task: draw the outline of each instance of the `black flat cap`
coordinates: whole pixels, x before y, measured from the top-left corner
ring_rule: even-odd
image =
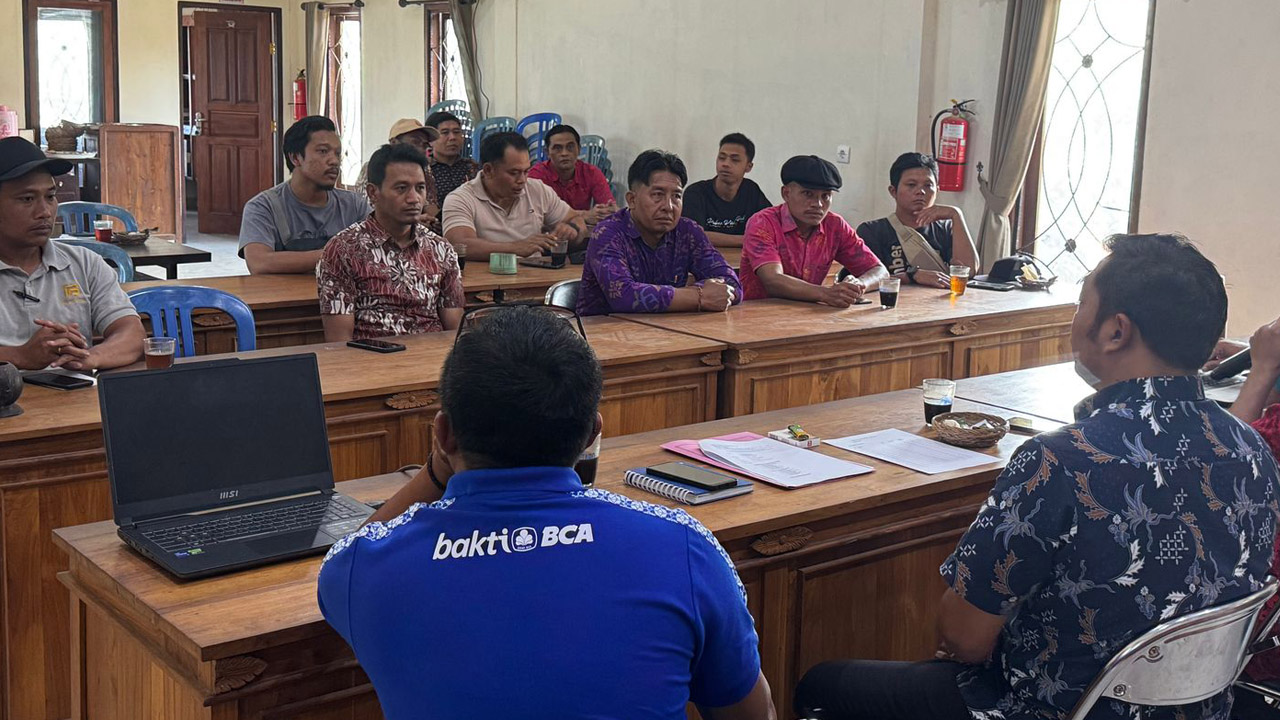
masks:
[[[837,169],[831,162],[814,155],[792,157],[784,163],[781,169],[781,178],[784,185],[793,182],[809,189],[822,190],[839,190],[842,185],[842,179]]]
[[[47,158],[40,148],[29,141],[19,137],[10,137],[0,140],[0,182],[20,178],[37,169],[44,168],[55,176],[71,172],[73,164],[65,160],[54,158]]]

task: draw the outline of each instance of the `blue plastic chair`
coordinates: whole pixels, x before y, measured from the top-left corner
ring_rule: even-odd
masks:
[[[57,242],[86,248],[99,255],[117,270],[119,283],[133,282],[135,278],[135,270],[131,258],[123,249],[111,244],[99,242],[95,240],[79,238],[57,238]]]
[[[593,142],[588,145],[587,138],[599,138],[599,136],[584,136],[579,158],[583,161],[595,166],[604,171],[608,162],[608,152],[603,143],[603,138],[599,143]]]
[[[176,339],[175,357],[188,357],[196,354],[191,315],[194,310],[204,308],[221,310],[231,316],[236,325],[238,351],[256,350],[256,328],[251,310],[240,298],[221,290],[197,286],[159,286],[135,290],[128,294],[137,311],[150,317],[153,337],[171,337]]]
[[[476,125],[472,134],[471,155],[473,161],[480,163],[480,146],[487,135],[498,132],[513,131],[516,125],[516,119],[508,116],[499,116],[484,120]]]
[[[610,188],[619,208],[625,208],[627,205],[625,197],[626,189],[622,182],[610,182]]]
[[[535,163],[546,159],[546,152],[544,140],[544,134],[554,126],[562,123],[562,117],[557,113],[546,112],[529,115],[520,120],[516,127],[515,131],[525,136],[529,140],[531,158]]]
[[[93,222],[100,217],[105,216],[117,218],[122,222],[127,232],[138,232],[138,224],[135,218],[126,209],[113,205],[79,201],[58,204],[58,215],[67,234],[81,236],[90,236],[94,235]]]

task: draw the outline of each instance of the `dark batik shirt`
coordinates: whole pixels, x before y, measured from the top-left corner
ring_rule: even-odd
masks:
[[[940,571],[958,595],[985,612],[1008,616],[992,659],[985,667],[968,666],[957,681],[975,719],[1060,718],[1070,712],[1084,690],[1111,657],[1133,639],[1163,621],[1240,598],[1261,588],[1268,572],[1277,515],[1277,464],[1258,433],[1207,399],[1195,376],[1134,379],[1108,386],[1076,408],[1077,422],[1028,441],[1014,455],[969,529]],[[1194,705],[1145,709],[1112,700],[1101,700],[1089,718],[1228,718],[1229,691]]]
[[[737,276],[697,223],[681,217],[674,228],[665,234],[655,249],[645,243],[628,210],[624,209],[599,222],[589,244],[578,301],[578,312],[582,315],[665,312],[670,305],[676,288],[686,287],[692,274],[698,286],[708,279],[719,279],[734,288],[734,305],[742,301],[742,290]]]
[[[461,157],[451,165],[432,159],[430,166],[430,170],[434,179],[437,196],[437,205],[443,210],[445,197],[451,192],[475,177],[479,171],[479,165],[469,157]]]

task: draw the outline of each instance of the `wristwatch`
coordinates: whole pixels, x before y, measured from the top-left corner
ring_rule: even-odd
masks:
[[[909,279],[913,282],[915,281],[915,274],[919,268],[909,265],[907,265],[905,269],[905,273]]]

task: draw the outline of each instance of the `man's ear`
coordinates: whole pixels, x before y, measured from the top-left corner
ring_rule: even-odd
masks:
[[[744,171],[744,175],[750,173],[753,168],[754,164],[752,161],[749,161],[746,166],[745,170]]]
[[[448,417],[444,411],[438,411],[432,422],[433,432],[433,445],[447,456],[457,455],[458,449],[457,440],[453,433],[452,427]]]
[[[896,186],[891,185],[887,188],[891,197],[896,200],[897,190]]]
[[[1104,352],[1119,352],[1130,348],[1138,340],[1139,332],[1137,327],[1125,313],[1116,313],[1105,320],[1099,329],[1098,338],[1102,344]]]

